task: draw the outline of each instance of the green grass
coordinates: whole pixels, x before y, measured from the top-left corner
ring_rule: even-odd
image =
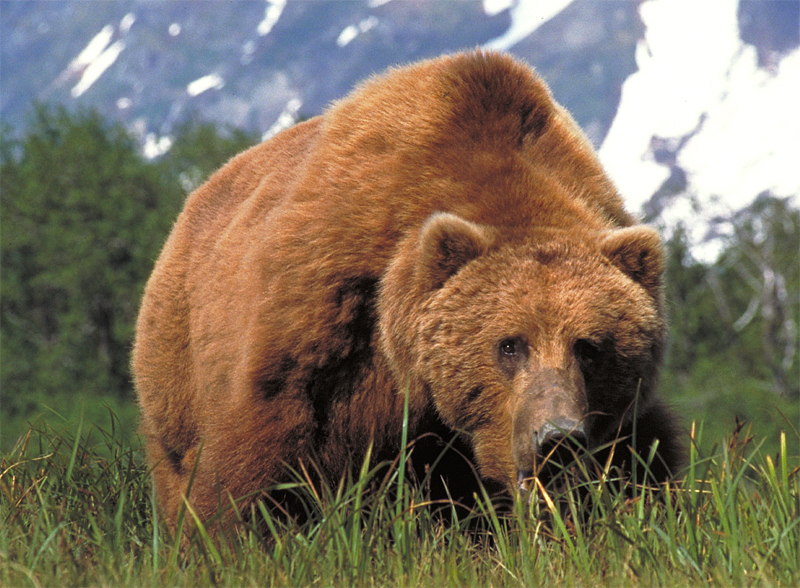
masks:
[[[26,434],[32,427],[39,428],[50,425],[66,431],[76,431],[81,423],[90,423],[107,430],[113,427],[121,434],[115,436],[121,441],[134,439],[140,417],[140,412],[137,404],[129,399],[98,391],[94,392],[70,390],[53,393],[41,393],[37,395],[20,394],[6,391],[5,387],[1,387],[0,399],[2,406],[0,413],[0,453],[11,451],[18,439]]]
[[[613,484],[582,482],[579,476],[559,493],[538,491],[539,500],[516,502],[510,513],[499,514],[483,499],[475,514],[444,525],[427,504],[425,494],[404,477],[403,454],[393,466],[371,469],[365,465],[339,484],[312,487],[303,471],[287,489],[296,492],[311,515],[303,526],[269,517],[263,505],[230,531],[214,536],[200,526],[191,537],[172,537],[158,521],[141,450],[124,442],[114,419],[106,430],[81,425],[73,436],[45,428],[30,431],[0,463],[0,586],[386,586],[796,586],[800,581],[800,518],[799,457],[787,448],[796,446],[796,432],[781,436],[781,449],[777,455],[763,455],[758,443],[740,428],[710,455],[703,455],[695,442],[684,480],[666,487],[615,490]],[[480,520],[484,530],[474,530]]]

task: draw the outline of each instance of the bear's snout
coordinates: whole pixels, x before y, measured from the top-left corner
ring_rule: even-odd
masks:
[[[522,394],[514,412],[512,431],[512,439],[514,459],[519,477],[528,477],[545,474],[548,478],[574,460],[575,453],[587,447],[587,432],[584,420],[586,405],[582,392],[575,384],[571,372],[563,369],[534,370],[535,375]]]

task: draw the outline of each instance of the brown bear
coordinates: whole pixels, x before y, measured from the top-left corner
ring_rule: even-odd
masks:
[[[335,480],[372,445],[375,455],[397,453],[407,398],[409,435],[461,431],[480,477],[512,488],[533,472],[548,443],[567,434],[595,447],[621,437],[617,463],[631,467],[631,430],[637,426],[636,448],[645,457],[658,439],[652,471],[661,480],[678,465],[682,449],[668,412],[654,396],[656,373],[664,351],[665,325],[661,288],[664,258],[658,234],[629,215],[583,134],[532,69],[502,54],[477,51],[425,61],[370,80],[322,114],[238,155],[188,198],[149,280],[138,321],[133,364],[147,450],[160,508],[173,525],[191,476],[190,504],[203,520],[233,497],[246,506],[259,490],[287,479],[287,467],[313,457],[323,475]]]

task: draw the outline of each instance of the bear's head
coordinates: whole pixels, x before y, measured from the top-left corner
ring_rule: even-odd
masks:
[[[664,262],[660,239],[654,230],[641,226],[605,230],[515,229],[482,226],[450,213],[435,213],[405,241],[383,278],[379,303],[381,346],[400,386],[409,389],[412,412],[433,409],[448,427],[468,433],[481,476],[511,484],[530,473],[547,452],[549,443],[566,433],[594,448],[610,439],[650,403],[666,335],[661,305],[661,279]]]

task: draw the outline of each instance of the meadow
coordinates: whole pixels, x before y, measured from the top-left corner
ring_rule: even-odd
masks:
[[[452,511],[446,522],[427,501],[423,487],[406,479],[404,451],[394,463],[372,468],[366,464],[335,486],[312,485],[302,473],[282,488],[297,495],[309,515],[304,523],[271,517],[262,504],[238,523],[214,533],[193,521],[191,508],[184,510],[178,531],[172,535],[159,520],[140,446],[124,440],[112,414],[108,430],[81,424],[73,435],[46,426],[31,430],[1,459],[0,480],[0,585],[5,586],[582,586],[796,586],[800,581],[800,456],[788,448],[797,441],[797,430],[781,434],[777,455],[768,455],[742,425],[707,456],[698,450],[702,431],[693,427],[689,464],[678,480],[662,487],[617,485],[608,470],[593,483],[580,471],[557,489],[537,487],[536,500],[516,500],[510,508],[497,509],[485,494],[469,515]]]

